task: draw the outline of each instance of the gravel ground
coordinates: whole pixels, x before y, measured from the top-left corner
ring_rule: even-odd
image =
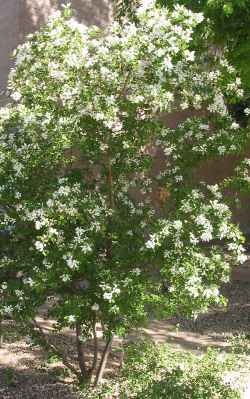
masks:
[[[4,345],[0,350],[0,399],[83,399],[79,392],[75,391],[71,380],[65,373],[64,369],[60,363],[49,363],[43,351],[36,347],[32,349],[26,342],[24,337],[17,336],[14,323],[9,322],[5,324],[6,338]],[[167,342],[181,349],[196,351],[204,350],[209,346],[216,346],[223,347],[227,346],[227,339],[235,334],[241,333],[250,334],[250,282],[235,282],[224,287],[223,292],[228,299],[228,306],[227,310],[219,309],[213,309],[208,313],[199,317],[194,323],[183,319],[176,319],[164,321],[153,321],[143,332],[160,342]],[[68,330],[64,335],[59,337],[63,345],[71,350],[73,341],[72,335]],[[112,358],[111,369],[115,367],[116,358]],[[46,320],[48,332],[52,322]],[[138,334],[131,334],[133,340]],[[72,359],[74,360],[74,354],[70,353]],[[177,330],[175,324],[180,324]]]

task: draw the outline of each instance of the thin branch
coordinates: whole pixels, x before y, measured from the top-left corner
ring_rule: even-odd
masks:
[[[70,363],[66,357],[55,345],[51,343],[42,328],[36,320],[34,319],[33,321],[34,325],[33,325],[31,324],[34,329],[34,326],[37,328],[40,334],[40,336],[46,344],[58,357],[62,359],[62,363],[79,379],[81,378],[80,374],[76,368]]]

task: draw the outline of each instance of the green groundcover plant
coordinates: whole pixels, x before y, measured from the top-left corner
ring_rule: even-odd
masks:
[[[79,24],[72,16],[72,11],[68,6],[51,17],[47,25],[38,32],[28,36],[27,41],[16,50],[14,69],[10,72],[9,89],[13,102],[0,110],[0,207],[1,245],[0,278],[1,318],[10,317],[26,325],[35,336],[58,355],[58,349],[50,344],[36,320],[40,306],[49,301],[48,314],[54,319],[58,330],[69,327],[75,331],[79,368],[75,367],[61,354],[64,364],[83,382],[94,378],[96,385],[102,378],[114,335],[122,335],[154,314],[168,317],[177,313],[192,316],[207,309],[209,305],[223,303],[218,287],[229,279],[230,265],[245,261],[243,238],[237,226],[231,222],[231,212],[223,194],[223,182],[213,185],[193,181],[193,171],[205,160],[241,153],[248,140],[248,131],[240,127],[228,114],[226,104],[243,95],[235,70],[225,59],[207,58],[206,54],[197,54],[190,49],[193,30],[204,18],[178,5],[171,12],[166,8],[157,8],[152,0],[137,8],[137,25],[125,19],[121,24],[114,22],[104,30]],[[188,117],[175,130],[166,128],[159,116],[186,109],[194,110],[198,116]],[[105,345],[99,364],[96,330],[99,323],[102,327]],[[165,165],[156,173],[152,172],[154,153],[162,151]],[[85,343],[92,338],[94,343],[91,362],[85,358]],[[155,209],[154,194],[158,191],[164,194],[161,209]]]
[[[177,352],[165,345],[161,344],[155,344],[149,341],[140,341],[137,343],[129,344],[125,350],[125,359],[123,367],[118,377],[106,382],[101,386],[94,390],[86,390],[84,393],[86,399],[109,399],[113,398],[126,399],[132,398],[143,399],[228,399],[241,399],[242,387],[238,377],[229,377],[232,370],[239,370],[240,365],[244,363],[244,358],[238,358],[234,355],[230,354],[226,355],[210,349],[205,354],[197,356],[187,352]]]

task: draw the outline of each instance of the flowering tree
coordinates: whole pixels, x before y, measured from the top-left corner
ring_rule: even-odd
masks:
[[[13,102],[0,110],[0,163],[1,245],[3,254],[0,265],[1,287],[1,317],[10,316],[24,323],[48,346],[58,353],[58,349],[48,341],[36,319],[40,306],[53,297],[48,314],[56,320],[58,330],[68,326],[75,330],[79,371],[62,355],[64,362],[83,382],[95,376],[96,384],[101,380],[114,335],[124,335],[128,329],[139,324],[159,308],[167,317],[177,313],[189,315],[206,310],[209,305],[223,301],[217,287],[229,278],[230,264],[244,261],[243,240],[239,230],[231,221],[231,212],[223,200],[220,184],[210,186],[192,179],[193,171],[202,161],[228,154],[238,154],[247,139],[247,134],[228,115],[225,102],[243,94],[234,70],[225,60],[209,60],[189,50],[193,28],[202,21],[202,15],[193,13],[181,6],[172,11],[156,8],[151,0],[137,8],[137,26],[125,20],[121,25],[115,22],[104,31],[96,27],[87,28],[74,20],[68,7],[54,15],[40,32],[33,34],[16,52],[16,65],[10,75],[9,88]],[[165,128],[159,114],[187,108],[198,110],[202,116],[188,118],[174,130]],[[165,162],[163,169],[157,174],[152,173],[153,148],[159,148],[164,152]],[[97,323],[101,324],[106,344],[98,365],[96,329]],[[92,363],[86,362],[84,342],[91,339],[95,342]],[[162,208],[155,209],[152,193],[158,190],[162,193]],[[225,256],[221,244],[227,249]]]

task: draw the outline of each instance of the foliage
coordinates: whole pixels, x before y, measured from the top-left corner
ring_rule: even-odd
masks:
[[[211,49],[211,45],[215,45],[219,49],[223,49],[223,51],[228,51],[228,56],[231,62],[237,69],[243,82],[244,88],[246,92],[246,97],[249,98],[250,92],[249,73],[250,75],[250,32],[249,28],[250,18],[250,0],[161,0],[156,1],[160,6],[175,7],[179,5],[183,5],[194,12],[202,12],[205,18],[205,23],[197,27],[196,38],[196,49],[206,46]],[[132,0],[128,2],[124,0],[114,1],[115,15],[119,18],[125,15],[134,19],[136,18],[136,9],[141,1]]]
[[[126,351],[124,366],[118,378],[106,383],[103,387],[91,392],[86,392],[86,399],[125,398],[176,399],[235,399],[240,398],[240,389],[232,386],[223,381],[225,373],[237,368],[237,357],[230,355],[223,357],[216,351],[210,350],[205,354],[201,356],[196,356],[190,353],[173,351],[166,345],[158,345],[151,342],[143,341],[138,343],[129,345]]]
[[[241,334],[233,335],[229,342],[231,347],[232,352],[236,354],[240,354],[245,355],[249,354],[249,336],[246,336],[246,334],[242,333]]]
[[[166,316],[180,313],[191,316],[213,304],[224,303],[217,287],[229,279],[230,265],[245,261],[242,235],[231,219],[231,212],[218,185],[210,186],[192,179],[194,170],[204,161],[229,154],[239,154],[248,139],[248,133],[229,117],[225,104],[243,95],[234,68],[224,59],[207,61],[206,55],[190,50],[193,31],[203,18],[180,6],[173,11],[156,8],[151,0],[137,10],[138,25],[125,20],[119,25],[116,21],[104,31],[96,27],[87,28],[74,20],[68,7],[54,15],[42,30],[30,36],[27,42],[17,49],[15,69],[10,73],[9,88],[13,103],[0,110],[0,215],[2,256],[0,265],[1,291],[1,315],[21,321],[35,338],[62,360],[81,381],[92,377],[97,370],[96,384],[101,377],[110,351],[114,334],[123,335],[133,326],[139,325],[157,310]],[[50,316],[57,321],[57,330],[68,326],[75,330],[80,372],[76,370],[48,339],[35,319],[46,300]],[[191,108],[201,117],[188,117],[176,130],[166,129],[159,116],[163,112],[168,113]],[[101,323],[106,344],[100,364],[97,368],[96,324]],[[164,154],[164,165],[160,173],[152,173],[154,149]],[[93,365],[89,366],[85,359],[85,342],[94,339]],[[154,195],[161,192],[161,209],[155,210]],[[227,256],[222,252],[221,242],[227,250]]]
[[[135,13],[136,9],[139,5],[139,1],[137,0],[112,0],[113,10],[114,17],[118,20],[122,19],[125,15],[126,16],[131,19],[132,19],[135,17]]]
[[[171,6],[171,5],[180,4],[184,5],[194,11],[203,13],[207,21],[200,30],[198,34],[202,34],[203,40],[209,36],[209,40],[218,45],[228,49],[230,60],[240,73],[245,88],[249,97],[250,91],[249,75],[250,71],[250,33],[249,29],[250,17],[250,1],[248,0],[192,0],[159,0],[159,4]]]

